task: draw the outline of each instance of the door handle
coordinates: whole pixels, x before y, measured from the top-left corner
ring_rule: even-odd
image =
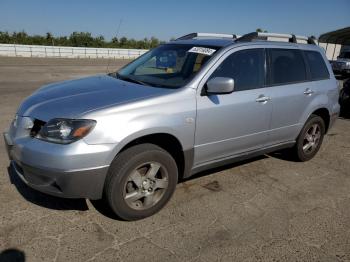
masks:
[[[308,88],[304,91],[305,96],[306,95],[311,95],[315,92],[314,91]]]
[[[256,97],[256,102],[262,103],[266,103],[267,101],[271,100],[271,98],[264,95],[260,95],[257,99]]]

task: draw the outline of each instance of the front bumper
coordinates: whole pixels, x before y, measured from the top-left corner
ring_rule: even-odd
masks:
[[[350,67],[341,65],[342,66],[332,66],[332,71],[333,69],[334,74],[350,74]]]
[[[334,74],[338,75],[341,74],[341,75],[350,74],[350,69],[345,69],[341,70],[333,70]]]
[[[21,180],[30,187],[41,192],[60,197],[69,198],[79,198],[100,199],[102,196],[105,178],[109,167],[110,155],[112,148],[110,145],[105,146],[97,145],[88,145],[82,141],[68,145],[61,145],[49,143],[31,138],[25,138],[14,141],[8,133],[4,133],[5,144],[11,164],[10,167]]]

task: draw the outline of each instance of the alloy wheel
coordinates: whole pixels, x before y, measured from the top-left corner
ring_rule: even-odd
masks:
[[[166,191],[168,187],[168,173],[164,166],[157,162],[149,162],[141,165],[136,168],[130,173],[124,186],[124,192],[123,196],[125,201],[130,208],[137,210],[142,210],[147,209],[157,204],[161,199]]]
[[[320,141],[321,135],[321,128],[318,123],[314,124],[309,128],[305,134],[303,142],[303,150],[305,154],[309,154],[314,152],[317,148]]]

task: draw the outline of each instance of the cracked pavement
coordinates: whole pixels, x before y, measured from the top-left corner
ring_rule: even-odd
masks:
[[[205,262],[220,261],[350,261],[350,119],[339,119],[325,140],[318,155],[308,163],[296,163],[285,159],[283,155],[276,153],[205,172],[179,184],[171,201],[161,212],[149,218],[134,223],[114,220],[98,201],[60,199],[31,190],[7,169],[9,164],[2,139],[0,146],[0,261],[12,261],[17,257],[21,261],[145,261],[201,261]],[[46,83],[106,72],[107,60],[32,59],[0,57],[0,130],[6,130],[20,102],[37,88]],[[111,60],[109,68],[118,68],[127,61]]]

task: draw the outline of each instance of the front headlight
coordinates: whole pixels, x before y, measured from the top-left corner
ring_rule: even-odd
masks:
[[[56,118],[58,119],[53,119],[49,121],[41,128],[39,132],[36,136],[36,138],[54,143],[67,144],[71,143],[84,137],[92,130],[96,123],[96,120],[80,119],[64,119]]]

